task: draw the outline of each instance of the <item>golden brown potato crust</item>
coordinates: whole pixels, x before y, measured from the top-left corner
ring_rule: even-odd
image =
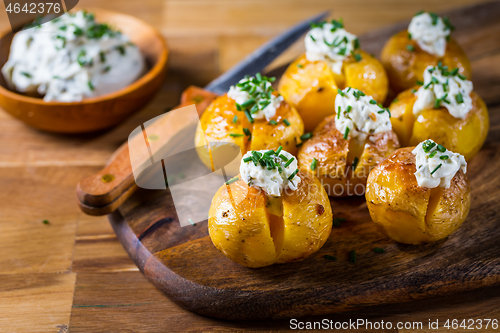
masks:
[[[433,189],[418,186],[414,173],[416,172],[415,157],[412,153],[413,147],[399,148],[389,157],[374,168],[368,177],[366,196],[367,204],[372,220],[384,230],[395,241],[408,244],[419,244],[425,242],[433,242],[445,238],[458,229],[465,220],[469,212],[471,196],[469,183],[467,177],[460,169],[452,180],[449,188],[438,187]]]
[[[299,168],[304,171],[315,174],[323,185],[328,195],[338,197],[364,194],[364,190],[369,171],[382,160],[400,146],[396,134],[392,131],[370,135],[365,142],[359,142],[355,139],[345,140],[343,134],[338,131],[335,125],[335,116],[329,116],[322,121],[315,130],[311,139],[307,140],[299,149],[298,160]],[[315,170],[310,170],[314,157],[318,162]],[[352,168],[353,160],[357,157],[358,162],[354,172]]]
[[[383,103],[388,92],[388,79],[382,64],[375,58],[363,51],[358,51],[362,59],[358,62],[350,55],[344,62],[341,75],[334,73],[326,62],[321,61],[309,62],[304,55],[292,62],[280,80],[278,90],[290,104],[296,108],[304,121],[306,132],[311,132],[325,117],[335,113],[335,99],[338,88],[343,89],[347,87],[358,89],[371,96],[378,102]]]
[[[301,179],[297,191],[285,190],[282,197],[283,213],[282,217],[270,214],[266,208],[268,202],[265,193],[252,187],[248,187],[246,183],[240,179],[229,186],[223,185],[214,196],[209,213],[209,234],[214,245],[226,256],[239,264],[249,267],[260,267],[270,265],[274,263],[284,263],[304,259],[321,248],[329,237],[332,225],[332,215],[331,206],[327,195],[316,178],[308,173],[299,172],[298,175]]]
[[[416,100],[416,96],[410,90],[406,90],[398,95],[389,107],[392,115],[391,121],[393,129],[396,133],[402,146],[416,145],[421,142],[427,139],[431,139],[452,151],[462,154],[468,161],[480,150],[486,139],[489,129],[489,117],[487,108],[483,100],[474,92],[471,93],[472,103],[472,108],[464,119],[456,118],[450,115],[446,108],[423,110],[416,118],[413,113],[413,106]]]
[[[383,49],[381,55],[381,61],[387,72],[391,88],[397,93],[410,88],[416,85],[417,81],[423,81],[423,74],[426,67],[431,66],[435,66],[440,62],[451,69],[459,67],[459,73],[469,78],[471,77],[471,67],[469,59],[456,41],[452,37],[448,42],[444,57],[440,58],[436,56],[432,55],[421,49],[416,41],[409,39],[407,29],[396,34],[388,40]],[[408,45],[410,45],[413,50],[408,50]]]

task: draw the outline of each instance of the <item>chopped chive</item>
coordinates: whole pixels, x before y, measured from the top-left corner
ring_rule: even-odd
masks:
[[[408,32],[407,37],[409,38],[407,39],[412,39],[412,34]]]
[[[30,73],[26,72],[20,72],[21,74],[22,75],[28,78],[32,78],[32,75]]]
[[[339,88],[337,90],[338,94],[339,94],[343,97],[345,97],[345,95],[343,91]]]
[[[94,91],[95,89],[95,88],[90,80],[88,82],[88,86],[91,91]]]
[[[315,43],[316,41],[316,40],[311,34],[310,37]]]
[[[122,45],[117,46],[116,48],[119,52],[121,55],[125,55],[126,52],[124,46]]]
[[[308,132],[310,133],[306,133],[300,136],[300,139],[303,141],[310,139],[312,137],[312,133]]]
[[[417,79],[416,84],[421,86],[425,84],[421,81],[419,80],[418,80]]]
[[[235,177],[225,182],[226,185],[228,185],[240,179],[238,178],[240,177]]]
[[[286,168],[294,161],[294,157],[290,158],[285,164],[284,167]]]
[[[464,96],[460,93],[458,93],[455,97],[457,103],[462,103],[464,102],[463,97]]]
[[[433,158],[437,153],[439,151],[436,150],[434,151],[429,154],[429,158]]]
[[[467,78],[461,74],[458,74],[458,77],[463,80],[466,80]]]
[[[232,137],[242,137],[245,135],[238,133],[230,133],[229,135]]]
[[[417,92],[417,89],[412,89],[411,91],[413,94]]]
[[[352,110],[352,106],[350,105],[348,105],[346,109],[347,114],[348,113]]]
[[[109,65],[105,67],[102,72],[105,73],[109,72],[111,69],[111,65],[110,67]]]
[[[313,172],[316,168],[317,166],[317,164],[318,162],[316,158],[313,158],[313,160],[310,167]]]
[[[433,175],[442,165],[443,164],[440,164],[429,174]]]
[[[47,225],[51,223],[47,220],[43,220],[42,223]]]
[[[341,109],[340,105],[339,107],[338,105],[337,118],[338,119],[340,119]]]
[[[232,123],[236,123],[238,119],[238,116],[236,115],[234,116],[232,121],[234,122]]]
[[[247,163],[253,160],[253,158],[254,157],[250,156],[245,158],[242,160],[246,163]]]
[[[249,129],[247,128],[243,128],[243,130],[246,136],[250,136],[251,138],[251,133]]]
[[[297,67],[299,68],[303,68],[305,67],[301,64],[297,64]]]
[[[329,260],[336,261],[337,259],[336,257],[329,255],[324,255],[324,258]]]
[[[281,152],[283,147],[282,146],[278,146],[280,147],[276,150],[275,155],[278,156],[279,156],[280,152]]]
[[[282,154],[280,154],[279,157],[286,162],[287,160],[288,162],[288,158]]]
[[[374,250],[375,253],[383,253],[386,251],[382,248],[375,247]]]
[[[442,160],[446,160],[449,159],[449,156],[447,155],[444,155],[440,156],[441,161]]]
[[[430,17],[431,15],[432,21],[432,25],[436,25],[438,23],[439,17],[438,15],[432,12],[429,12]]]
[[[372,99],[371,101],[370,99],[370,104],[375,104],[376,106],[377,102],[376,101]]]
[[[288,178],[288,180],[292,180],[299,171],[297,168]]]
[[[340,224],[346,221],[346,219],[344,218],[334,218],[333,221],[333,226],[335,227],[339,227],[342,225]]]
[[[422,147],[425,153],[427,153],[431,151],[436,145],[436,143],[429,140],[427,140],[423,143]]]
[[[241,104],[241,107],[244,108],[248,107],[249,106],[254,104],[255,103],[255,99],[252,98],[248,100]]]
[[[254,121],[253,117],[250,114],[248,110],[244,110],[244,113],[250,123],[253,123]]]
[[[362,60],[362,56],[358,53],[353,53],[354,59],[358,62]]]
[[[99,52],[100,60],[101,62],[105,62],[106,61],[106,57],[104,52],[100,51],[102,52]]]
[[[359,162],[359,158],[357,157],[355,157],[352,165],[352,171],[356,171],[355,170]]]
[[[348,137],[348,135],[350,130],[349,127],[346,127],[345,132],[343,137],[346,141]]]
[[[415,49],[413,45],[409,44],[406,46],[406,49],[411,52],[415,51]]]
[[[274,120],[270,120],[269,123],[272,125],[278,125],[278,122]]]
[[[457,75],[459,70],[458,66],[457,68],[456,68],[451,71],[450,70],[450,75],[453,76]]]
[[[446,148],[440,144],[437,145],[437,150],[438,150],[443,153],[446,152]]]
[[[356,253],[356,251],[355,250],[351,250],[349,253],[349,262],[354,263],[355,263],[357,258]]]
[[[283,121],[287,127],[291,125],[291,124],[287,119],[283,119]]]

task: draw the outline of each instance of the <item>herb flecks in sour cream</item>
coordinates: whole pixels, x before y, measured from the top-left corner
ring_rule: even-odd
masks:
[[[437,14],[430,12],[418,12],[412,19],[408,28],[408,35],[409,39],[415,40],[421,49],[428,53],[442,58],[445,54],[447,43],[451,32],[454,28],[447,17],[440,18]]]
[[[76,102],[88,98],[103,95],[122,89],[137,80],[145,72],[145,61],[138,48],[132,44],[127,36],[105,23],[96,22],[93,14],[81,10],[74,14],[69,13],[42,25],[40,20],[36,20],[25,29],[16,34],[12,42],[9,59],[1,70],[10,88],[23,93],[37,93],[43,96],[45,101]]]

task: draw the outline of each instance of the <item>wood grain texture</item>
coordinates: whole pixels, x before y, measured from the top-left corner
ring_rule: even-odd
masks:
[[[363,198],[331,199],[334,216],[346,218],[348,222],[339,229],[334,230],[324,247],[305,261],[256,269],[249,269],[232,262],[216,250],[207,236],[206,222],[183,228],[179,226],[169,191],[140,191],[125,202],[118,212],[111,214],[110,220],[118,237],[133,260],[152,283],[174,300],[191,311],[208,316],[233,320],[283,318],[313,315],[323,315],[383,304],[397,303],[466,291],[500,284],[500,247],[496,246],[499,230],[497,226],[498,210],[494,203],[500,199],[500,177],[496,171],[500,162],[500,145],[497,140],[498,134],[495,129],[500,95],[492,94],[486,100],[490,107],[492,130],[483,149],[467,166],[472,189],[472,207],[468,218],[460,230],[445,241],[421,246],[407,246],[392,242],[372,223]],[[450,18],[457,27],[457,40],[464,40],[465,50],[474,49],[477,53],[470,57],[472,62],[489,60],[489,65],[495,69],[497,56],[500,52],[500,41],[488,32],[499,27],[500,2],[450,13]],[[377,53],[389,37],[407,23],[359,37],[367,52]],[[483,73],[479,71],[475,90],[481,95],[500,87],[500,79],[494,76],[494,80],[480,79]],[[355,265],[348,261],[348,252],[356,250],[358,260]],[[374,253],[373,247],[383,247],[386,251],[382,255]],[[337,257],[338,261],[330,262],[323,257],[327,254]],[[467,33],[484,38],[467,39]]]

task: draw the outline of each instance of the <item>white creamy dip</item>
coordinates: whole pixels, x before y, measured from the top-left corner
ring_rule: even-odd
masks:
[[[444,20],[440,17],[433,13],[428,13],[424,12],[418,14],[413,17],[408,28],[408,33],[410,34],[410,38],[416,41],[420,48],[428,53],[442,58],[445,54],[447,43],[447,39],[451,32],[452,27],[448,20]]]
[[[418,115],[422,110],[434,108],[445,107],[452,116],[456,118],[464,119],[468,113],[472,108],[472,100],[470,96],[473,89],[473,83],[458,73],[458,68],[448,72],[448,67],[436,66],[437,67],[428,66],[424,72],[424,84],[416,91],[417,99],[413,107],[414,114]]]
[[[276,110],[285,99],[280,95],[278,97],[273,94],[274,90],[272,86],[273,78],[268,78],[259,74],[254,77],[250,77],[248,76],[239,81],[235,86],[231,86],[228,92],[228,97],[234,100],[241,111],[245,110],[250,114],[253,119],[265,119],[269,120],[276,115]]]
[[[367,96],[359,90],[351,88],[347,88],[337,93],[335,104],[336,113],[335,123],[337,130],[344,134],[344,138],[353,137],[357,137],[363,142],[369,134],[374,134],[392,130],[392,126],[390,120],[390,114],[388,110],[380,106],[371,96]]]
[[[440,186],[449,189],[451,181],[460,168],[465,174],[467,170],[467,164],[463,156],[457,153],[453,153],[442,146],[437,144],[431,140],[427,140],[421,143],[411,152],[415,155],[416,161],[416,166],[417,170],[415,174],[419,187],[434,188]]]
[[[344,60],[355,50],[359,47],[359,43],[357,37],[344,29],[341,22],[333,20],[331,23],[327,22],[320,24],[309,31],[305,38],[306,56],[307,60],[312,62],[317,61],[326,61],[331,67],[333,72],[340,74]]]
[[[240,173],[242,178],[249,186],[261,189],[271,196],[277,197],[281,195],[282,191],[286,188],[290,188],[292,191],[296,189],[301,180],[297,173],[297,160],[293,155],[279,148],[276,152],[272,150],[249,151],[243,157],[240,167]],[[270,167],[269,162],[263,162],[267,159],[272,161],[279,166]]]
[[[44,24],[18,32],[13,38],[9,58],[2,70],[3,75],[11,88],[24,93],[37,93],[44,96],[44,101],[78,102],[83,99],[107,94],[123,88],[137,80],[145,72],[145,61],[138,48],[130,42],[129,38],[105,24],[96,23],[93,15],[80,10],[75,14],[65,14],[58,18]]]

